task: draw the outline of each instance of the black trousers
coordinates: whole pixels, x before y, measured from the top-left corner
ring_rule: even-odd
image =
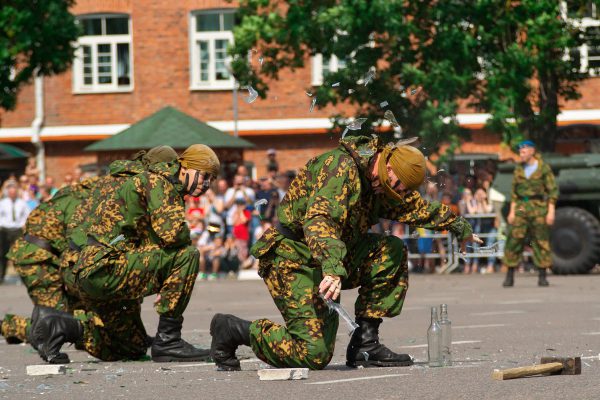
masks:
[[[0,283],[2,283],[4,279],[6,271],[8,261],[6,256],[9,250],[12,245],[22,234],[22,229],[18,228],[0,228]]]

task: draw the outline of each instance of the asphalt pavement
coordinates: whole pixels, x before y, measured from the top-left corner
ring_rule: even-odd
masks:
[[[501,288],[502,275],[413,275],[410,279],[410,286],[402,315],[382,323],[381,340],[390,348],[413,355],[416,361],[413,367],[354,369],[345,367],[345,350],[349,339],[346,326],[340,323],[334,358],[324,371],[310,371],[307,380],[268,382],[258,380],[257,370],[268,367],[258,360],[247,346],[238,350],[242,363],[242,372],[220,372],[210,363],[101,362],[72,347],[65,347],[72,360],[65,375],[27,376],[25,366],[43,363],[37,354],[27,345],[8,345],[0,338],[0,399],[84,399],[89,400],[115,398],[142,399],[390,399],[600,399],[600,275],[572,276],[549,276],[550,287],[540,288],[534,275],[517,274],[514,288]],[[222,281],[198,282],[185,315],[183,337],[194,344],[207,347],[210,343],[209,325],[212,315],[217,312],[231,313],[247,319],[266,318],[282,321],[262,281]],[[453,327],[453,367],[429,368],[426,364],[426,335],[430,318],[429,306],[447,303]],[[492,370],[535,364],[544,356],[582,356],[582,374],[577,376],[542,376],[502,381],[491,380]],[[23,286],[1,285],[0,290],[0,317],[7,313],[30,314],[32,307]],[[149,334],[154,334],[159,319],[152,308],[152,298],[147,298],[143,306],[143,318]],[[342,304],[352,313],[356,291],[344,291]]]

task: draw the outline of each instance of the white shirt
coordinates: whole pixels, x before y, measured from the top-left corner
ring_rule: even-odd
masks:
[[[241,194],[241,189],[229,188],[228,188],[224,196],[225,205],[226,204],[232,199],[235,194],[235,200],[239,199],[243,200],[245,199],[242,193]],[[243,190],[245,191],[246,195],[250,200],[253,203],[255,199],[255,195],[254,190],[246,186]]]
[[[8,228],[15,229],[24,227],[28,216],[31,211],[24,200],[20,198],[15,199],[14,201],[7,197],[4,197],[0,202],[0,228]]]

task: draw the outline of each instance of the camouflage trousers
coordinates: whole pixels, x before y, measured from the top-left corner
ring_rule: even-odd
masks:
[[[13,263],[23,282],[34,305],[38,305],[50,307],[60,310],[67,310],[66,294],[63,287],[58,265],[58,261],[54,255],[46,250],[26,241],[21,237],[14,242],[7,256]],[[25,342],[30,325],[30,318],[17,315],[6,314],[0,327],[1,334],[10,342]]]
[[[84,327],[83,346],[88,353],[103,360],[110,361],[125,359],[138,359],[146,353],[146,332],[140,316],[140,304],[143,297],[155,294],[161,295],[155,303],[155,310],[161,315],[175,318],[182,315],[189,301],[199,268],[199,259],[198,250],[194,247],[184,247],[176,249],[162,249],[157,246],[139,247],[129,251],[118,251],[102,246],[86,246],[80,254],[73,268],[65,268],[63,277],[68,293],[80,299],[82,306],[74,311],[75,317],[81,321]]]
[[[552,264],[552,259],[550,247],[550,227],[546,224],[547,206],[546,202],[534,201],[516,203],[514,223],[509,228],[507,234],[507,239],[504,251],[504,263],[507,267],[512,268],[517,267],[522,258],[523,249],[526,238],[530,238],[530,244],[533,251],[533,262],[539,268],[550,268]]]
[[[308,266],[281,255],[274,255],[272,250],[260,261],[263,278],[271,295],[285,322],[285,326],[278,324],[267,319],[254,320],[250,326],[251,346],[258,358],[276,367],[306,367],[312,369],[322,369],[329,363],[334,351],[338,322],[338,314],[330,311],[318,295],[318,286],[322,279],[322,269],[316,266]],[[350,275],[342,281],[342,289],[359,288],[355,306],[356,317],[380,318],[397,316],[401,311],[408,286],[408,273],[406,253],[404,243],[396,237],[369,234],[352,250],[346,267]]]

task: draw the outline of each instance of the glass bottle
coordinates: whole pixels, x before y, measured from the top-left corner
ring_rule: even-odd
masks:
[[[452,364],[451,344],[452,342],[451,321],[448,319],[447,304],[440,304],[440,319],[438,323],[440,327],[441,331],[441,348],[442,366],[451,366]]]
[[[442,367],[441,346],[441,329],[437,321],[438,317],[436,307],[431,307],[431,324],[429,327],[427,335],[428,339],[428,362],[430,367]]]

